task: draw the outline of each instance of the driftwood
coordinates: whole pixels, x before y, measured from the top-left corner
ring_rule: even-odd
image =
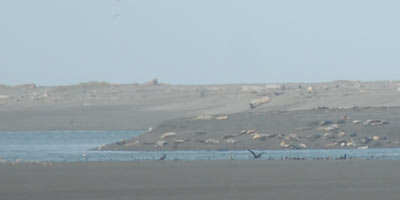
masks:
[[[192,121],[203,120],[212,120],[213,118],[213,116],[211,115],[203,115],[199,116],[195,117],[197,118],[192,119]]]
[[[237,143],[237,140],[236,140],[232,138],[229,138],[223,141],[229,144],[233,144]]]
[[[166,132],[168,133],[164,133],[160,138],[160,139],[164,139],[170,137],[176,136],[177,134],[173,132]]]
[[[228,116],[220,116],[216,117],[216,120],[227,120],[228,118]]]
[[[36,84],[32,83],[28,83],[30,84],[24,84],[15,86],[18,88],[25,89],[36,89],[37,88]]]
[[[157,147],[161,147],[167,145],[167,142],[162,140],[158,141],[157,140],[156,145]]]
[[[219,140],[213,139],[208,139],[203,142],[206,144],[218,144],[221,142]]]
[[[253,109],[257,107],[270,102],[270,98],[267,96],[265,96],[265,97],[254,100],[250,102],[250,108]]]
[[[156,86],[160,85],[158,80],[156,77],[155,79],[148,81],[142,84],[145,86]]]
[[[371,120],[367,120],[362,124],[366,126],[370,126],[383,125],[388,124],[390,123],[382,120],[370,119]]]

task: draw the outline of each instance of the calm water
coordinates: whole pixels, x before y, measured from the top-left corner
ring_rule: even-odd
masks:
[[[245,160],[251,159],[248,151],[187,151],[165,152],[131,152],[109,151],[95,151],[91,149],[103,144],[111,143],[139,135],[141,131],[48,131],[44,132],[0,132],[0,158],[6,160],[24,160],[29,161],[33,160],[48,161],[62,161],[66,162],[79,161],[126,161],[149,160],[158,160],[164,153],[167,155],[166,160],[222,160],[226,159]],[[319,157],[327,158],[325,157],[337,158],[345,154],[349,157],[355,159],[371,159],[394,160],[400,160],[400,148],[394,149],[378,149],[356,150],[285,150],[263,151],[255,151],[258,153],[264,152],[263,156],[259,159],[270,159],[279,160],[286,157],[291,158],[298,157],[308,159]]]

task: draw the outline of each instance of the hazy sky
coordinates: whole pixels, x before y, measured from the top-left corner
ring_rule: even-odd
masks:
[[[120,0],[120,4],[116,0],[0,0],[0,62],[1,76],[0,83],[13,84],[32,82],[43,85],[69,84],[92,80],[101,80],[124,83],[141,82],[157,77],[163,82],[183,84],[200,83],[235,83],[310,81],[327,81],[341,79],[364,80],[399,79],[400,71],[400,1],[395,0],[247,0]]]

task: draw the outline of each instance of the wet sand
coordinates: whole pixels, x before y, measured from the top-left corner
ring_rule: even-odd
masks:
[[[36,164],[0,165],[0,198],[17,200],[24,199],[41,200],[66,199],[85,200],[94,199],[98,200],[121,199],[164,199],[183,199],[187,200],[196,199],[239,199],[272,199],[325,200],[348,199],[372,200],[381,199],[397,199],[400,194],[400,161],[370,161],[343,160],[339,161],[195,161],[179,162],[169,161],[93,163],[56,163],[51,166],[41,166]]]

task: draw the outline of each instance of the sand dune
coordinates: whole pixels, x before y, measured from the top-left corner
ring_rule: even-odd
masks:
[[[270,102],[254,109],[260,112],[290,110],[306,110],[319,107],[348,108],[355,106],[363,107],[400,106],[400,82],[396,81],[369,82],[349,81],[337,81],[325,83],[296,83],[274,84],[244,84],[222,85],[172,85],[149,82],[152,84],[114,84],[102,82],[89,82],[71,86],[43,87],[30,84],[22,86],[0,86],[0,130],[31,130],[108,129],[145,129],[156,126],[160,123],[171,119],[213,114],[229,114],[251,110],[249,104],[253,100],[269,96]],[[311,87],[312,91],[307,90]]]
[[[121,143],[104,146],[100,150],[148,150],[152,151],[205,149],[212,150],[241,150],[249,148],[254,149],[294,149],[359,148],[369,148],[400,147],[400,137],[398,130],[400,130],[400,107],[388,107],[372,108],[358,107],[350,109],[330,109],[326,108],[309,110],[295,111],[244,112],[225,115],[211,115],[193,118],[174,119],[160,124],[149,132]]]
[[[323,83],[247,84],[215,85],[167,85],[154,80],[144,84],[113,84],[102,82],[89,82],[71,86],[39,87],[31,84],[20,86],[0,86],[0,130],[146,130],[151,126],[154,132],[139,138],[140,141],[127,141],[128,146],[109,146],[105,149],[121,149],[125,150],[140,149],[152,150],[195,149],[241,149],[248,147],[265,149],[288,148],[356,148],[365,146],[374,147],[397,147],[400,139],[396,133],[398,129],[400,100],[400,81],[361,82],[357,81],[338,81]],[[361,125],[367,120],[381,120],[388,123],[381,126],[367,126]],[[170,137],[164,141],[159,137],[167,132],[176,132],[179,137]],[[242,130],[248,131],[254,129],[253,134],[240,134]],[[191,120],[200,117],[209,118],[213,120]],[[137,146],[128,145],[134,142],[141,144]],[[349,116],[345,120],[339,121],[343,116]],[[323,121],[330,121],[331,123],[322,125]],[[352,123],[358,120],[360,124]]]

